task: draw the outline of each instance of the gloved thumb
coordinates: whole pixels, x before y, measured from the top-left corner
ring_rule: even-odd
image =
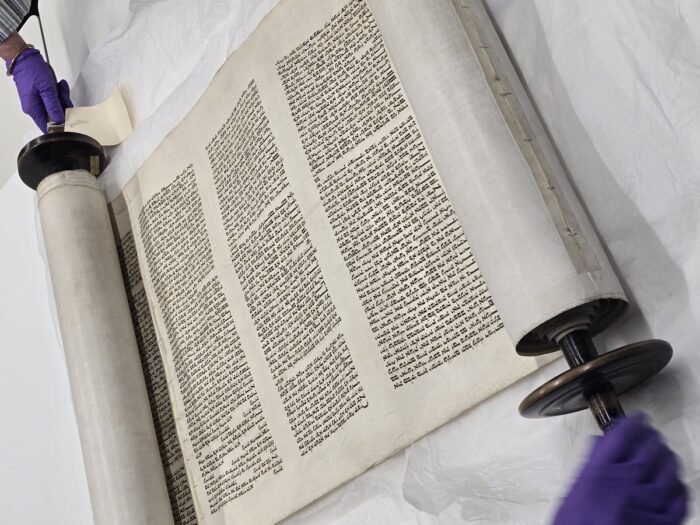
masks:
[[[66,80],[61,80],[57,85],[57,90],[58,94],[61,104],[64,109],[71,108],[74,106],[71,100],[70,95],[70,88]]]
[[[48,117],[42,105],[38,105],[28,112],[28,113],[39,129],[45,134],[47,133],[47,127]]]
[[[44,105],[47,114],[50,121],[57,123],[63,123],[65,120],[65,116],[63,107],[59,98],[58,86],[59,85],[47,82],[42,82],[38,87],[38,91]]]

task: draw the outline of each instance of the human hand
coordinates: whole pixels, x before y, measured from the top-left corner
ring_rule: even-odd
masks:
[[[687,513],[688,493],[679,476],[677,458],[664,443],[659,433],[648,424],[644,415],[636,414],[617,422],[606,435],[597,438],[587,461],[556,514],[553,525],[676,525],[681,523]]]
[[[70,97],[70,91],[67,83],[64,79],[57,83],[53,70],[36,49],[28,48],[21,52],[15,61],[12,73],[17,89],[23,111],[32,118],[42,132],[46,134],[48,122],[65,123],[65,109],[73,106]],[[7,68],[11,66],[11,61],[7,61]]]

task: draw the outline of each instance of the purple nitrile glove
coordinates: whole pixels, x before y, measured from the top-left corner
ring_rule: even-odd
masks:
[[[597,439],[587,461],[556,514],[553,525],[679,525],[687,514],[688,492],[679,477],[677,458],[664,443],[659,433],[650,426],[643,414],[635,414],[616,423],[608,433]]]
[[[25,49],[17,59],[12,72],[24,113],[30,116],[43,133],[47,133],[47,125],[49,121],[57,123],[65,123],[65,108],[73,107],[67,82],[63,80],[57,84],[54,73],[49,64],[45,62],[39,51],[32,49]]]

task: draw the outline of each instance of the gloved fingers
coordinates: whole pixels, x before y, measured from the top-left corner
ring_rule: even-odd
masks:
[[[654,430],[650,428],[646,421],[646,415],[639,413],[628,417],[615,424],[609,432],[597,440],[591,453],[590,460],[590,464],[595,465],[605,465],[622,462],[630,457],[630,450],[645,442],[655,434]]]
[[[670,502],[668,506],[660,510],[652,509],[636,505],[632,503],[625,513],[622,523],[653,525],[681,525],[688,512],[688,505],[689,501],[687,489],[681,484],[679,489],[676,493],[674,499]]]
[[[677,518],[677,521],[673,522],[674,524],[681,523],[683,519],[688,513],[689,497],[689,493],[685,486],[682,485],[681,490],[676,495],[676,496],[669,506],[666,514],[670,517]]]
[[[675,456],[666,445],[661,437],[657,432],[652,435],[647,437],[640,445],[633,449],[630,457],[627,463],[640,465],[640,477],[637,481],[646,482],[650,482],[657,478],[658,474],[664,470],[670,464],[673,468],[673,474],[675,475],[677,467],[677,462]]]
[[[54,83],[58,84],[58,80],[54,70],[52,66],[47,62],[45,62],[46,65],[49,70],[54,81]],[[43,60],[43,55],[42,58]]]
[[[644,424],[627,443],[627,453],[618,455],[619,461],[605,465],[615,475],[630,481],[644,482],[663,481],[659,476],[661,472],[666,472],[665,478],[672,479],[677,476],[678,463],[675,456],[665,443],[661,435],[649,425]]]
[[[687,498],[687,492],[682,482],[677,477],[668,482],[660,483],[654,483],[639,485],[630,496],[630,502],[633,507],[647,511],[663,514],[667,512],[676,502],[679,497]]]
[[[42,105],[38,105],[27,113],[32,119],[40,130],[45,134],[47,133],[48,116]]]
[[[18,92],[22,111],[32,119],[42,132],[46,133],[47,123],[47,116],[41,99],[38,93],[34,90],[23,92],[18,89]]]
[[[70,88],[66,80],[61,80],[57,85],[57,89],[60,101],[64,109],[70,108],[74,107],[70,97]]]
[[[642,456],[639,460],[644,462],[645,466],[643,476],[639,481],[652,483],[655,482],[663,482],[671,480],[678,477],[679,464],[676,456],[664,443],[660,443],[660,445],[652,459]]]
[[[621,516],[618,523],[634,525],[681,525],[683,518],[678,519],[674,516],[668,516],[655,514],[637,510],[631,510],[622,516]]]
[[[47,114],[50,120],[56,123],[63,123],[65,120],[65,114],[59,95],[56,84],[48,82],[42,82],[37,86]]]

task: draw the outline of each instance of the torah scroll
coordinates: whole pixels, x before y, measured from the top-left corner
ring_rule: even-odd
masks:
[[[530,335],[553,317],[581,305],[600,304],[593,312],[602,327],[620,312],[627,299],[480,2],[443,0],[283,0],[221,68],[198,103],[110,204],[114,231],[100,218],[98,236],[106,242],[116,236],[128,294],[102,284],[109,298],[119,296],[118,325],[128,332],[124,302],[128,296],[136,335],[124,335],[130,351],[106,346],[133,379],[140,354],[149,392],[126,379],[120,395],[138,408],[138,418],[126,421],[106,406],[95,411],[101,425],[135,425],[123,454],[152,472],[155,510],[180,523],[271,523],[282,519],[536,369],[535,360],[519,357],[514,350],[541,351]],[[94,434],[85,457],[111,439],[80,416],[81,429]],[[160,486],[152,470],[157,442],[161,446]],[[88,207],[100,195],[93,187],[79,191]],[[100,247],[115,268],[115,247]],[[69,357],[69,366],[79,382],[80,364]],[[164,485],[168,487],[171,507],[163,511],[163,501]],[[77,265],[86,255],[84,246],[73,255]],[[60,237],[47,223],[44,235]],[[149,401],[156,429],[146,416]],[[92,323],[88,313],[74,322]]]

